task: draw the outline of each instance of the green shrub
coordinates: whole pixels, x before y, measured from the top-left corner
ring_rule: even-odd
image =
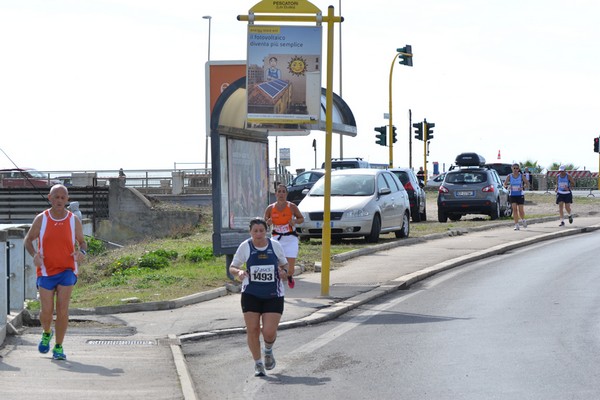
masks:
[[[107,250],[105,245],[104,242],[95,238],[90,236],[85,236],[85,240],[87,244],[87,252],[91,255],[100,255],[106,253]]]
[[[160,269],[168,267],[170,263],[169,258],[161,255],[156,252],[150,252],[146,254],[139,258],[138,262],[138,266],[141,268],[156,269]]]
[[[148,254],[152,254],[171,260],[176,260],[178,256],[178,255],[177,251],[171,250],[157,249],[159,250],[152,251]]]
[[[108,270],[111,275],[116,273],[120,273],[137,265],[137,258],[131,255],[127,255],[119,258],[112,263],[108,269]]]
[[[205,261],[213,259],[214,255],[212,247],[197,247],[194,248],[184,255],[184,258],[190,261],[195,262]]]

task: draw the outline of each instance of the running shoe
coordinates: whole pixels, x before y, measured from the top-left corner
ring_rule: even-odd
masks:
[[[53,331],[48,332],[50,333],[43,332],[41,341],[40,342],[38,346],[38,349],[40,353],[48,353],[48,352],[50,348],[50,342],[53,336]]]
[[[519,224],[515,224],[514,229],[516,231],[520,230]]]
[[[67,357],[66,356],[63,349],[62,345],[58,345],[58,344],[54,346],[53,351],[53,359],[56,360],[66,360]]]
[[[559,223],[559,227],[565,226],[565,225],[564,221],[561,221],[560,225]]]
[[[273,350],[272,348],[270,349],[265,349],[264,354],[264,363],[266,370],[272,370],[276,365],[276,361],[273,354]]]
[[[573,218],[572,215],[569,215],[568,219],[570,224],[574,223],[573,222]]]
[[[262,362],[258,362],[260,363],[255,363],[255,376],[257,377],[266,376],[266,373],[265,368]]]
[[[523,228],[525,228],[526,230],[527,226],[527,221],[523,219],[522,222]]]
[[[295,285],[295,281],[292,276],[288,276],[288,287],[291,289],[293,289]]]

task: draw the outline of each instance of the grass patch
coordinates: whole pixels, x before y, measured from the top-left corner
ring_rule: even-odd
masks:
[[[97,254],[90,254],[86,263],[80,266],[79,280],[74,289],[71,306],[81,308],[123,304],[122,299],[136,297],[145,302],[169,300],[220,287],[229,281],[226,275],[225,256],[215,257],[212,253],[212,211],[208,208],[204,211],[203,224],[194,231],[179,232],[171,238],[146,241],[115,250],[106,250],[98,248]],[[459,228],[469,228],[499,222],[513,220],[505,217],[493,222],[486,216],[467,216],[456,222],[438,223],[436,206],[437,192],[427,191],[428,222],[411,223],[410,237],[418,237]],[[527,218],[537,218],[559,214],[554,195],[527,193],[525,208]],[[322,240],[312,239],[307,242],[301,242],[296,266],[303,266],[306,271],[314,271],[314,264],[322,260]],[[370,246],[363,238],[341,240],[330,245],[330,256]],[[576,197],[575,206],[584,204],[593,205],[600,204],[600,199],[589,197]],[[392,233],[380,236],[380,243],[399,240]],[[34,310],[40,309],[36,301],[28,303],[28,308]],[[529,211],[546,209],[550,211],[533,213]],[[545,207],[527,207],[544,204]],[[332,262],[331,267],[335,268],[336,264]]]

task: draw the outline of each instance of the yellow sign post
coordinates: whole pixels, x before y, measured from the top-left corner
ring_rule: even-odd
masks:
[[[343,21],[343,17],[334,15],[334,7],[329,5],[327,16],[323,16],[321,10],[308,1],[302,0],[263,0],[250,9],[249,15],[240,15],[236,18],[240,21],[248,21],[250,25],[258,21],[283,22],[314,22],[319,25],[323,22],[327,23],[327,63],[326,86],[326,126],[325,171],[324,214],[322,236],[321,296],[329,296],[329,286],[331,243],[331,219],[330,215],[331,205],[330,199],[331,193],[331,162],[333,123],[332,119],[333,99],[333,43],[334,23],[339,23]],[[282,14],[308,14],[306,15],[280,15]],[[256,15],[258,13],[267,15]]]

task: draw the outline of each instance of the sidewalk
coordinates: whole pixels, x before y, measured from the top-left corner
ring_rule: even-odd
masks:
[[[104,308],[94,315],[71,315],[71,322],[65,343],[68,361],[53,361],[50,354],[38,354],[37,347],[40,337],[40,327],[27,328],[20,336],[9,336],[0,352],[0,393],[3,400],[22,399],[125,399],[196,399],[179,343],[226,333],[244,333],[238,293],[229,294],[223,289],[171,302],[145,305],[146,311],[115,313],[115,309]],[[394,291],[446,269],[538,242],[600,229],[600,215],[575,219],[573,224],[559,229],[557,217],[529,221],[529,228],[514,232],[512,222],[504,221],[474,230],[458,230],[425,238],[413,238],[363,249],[337,257],[344,265],[330,272],[329,296],[321,297],[321,273],[305,273],[297,276],[295,289],[286,289],[286,303],[281,325],[283,329],[329,320],[379,296]],[[205,296],[213,299],[199,302]],[[117,311],[127,311],[124,305]]]

